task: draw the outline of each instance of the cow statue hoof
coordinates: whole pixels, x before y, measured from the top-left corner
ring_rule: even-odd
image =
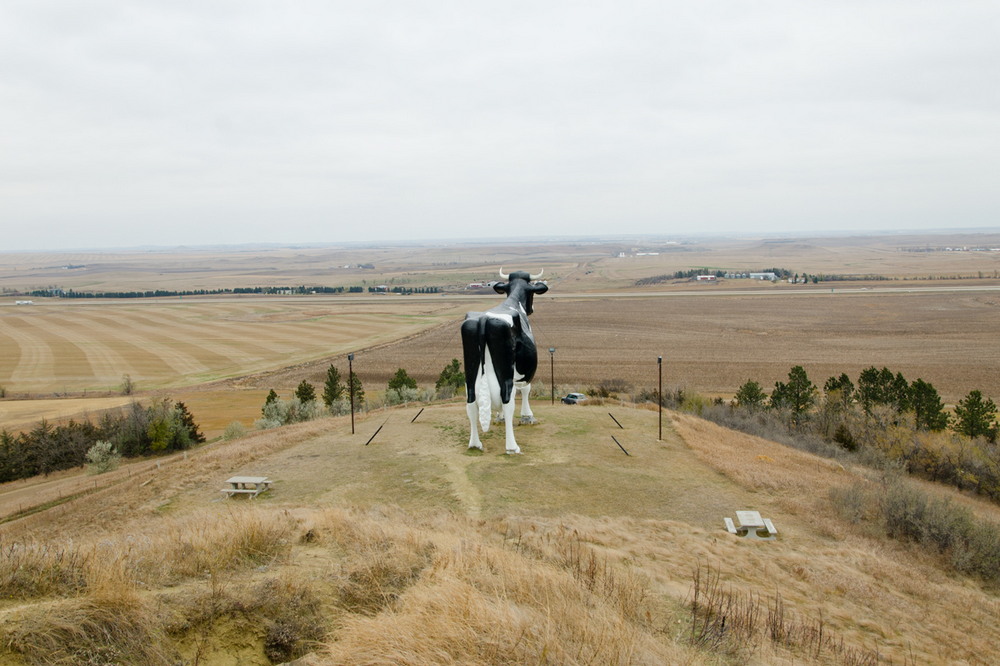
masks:
[[[506,450],[506,454],[509,455],[517,454],[521,454],[521,451],[519,447],[515,447],[515,448]]]
[[[535,425],[539,422],[535,417],[531,416],[521,416],[519,423],[521,425]]]

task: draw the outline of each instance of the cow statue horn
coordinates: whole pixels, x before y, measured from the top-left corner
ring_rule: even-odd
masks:
[[[505,281],[509,281],[509,274],[505,274],[502,269],[502,267],[501,266],[499,273],[500,277]]]
[[[530,275],[529,278],[532,282],[541,278],[544,272],[543,268],[537,275],[533,274]]]

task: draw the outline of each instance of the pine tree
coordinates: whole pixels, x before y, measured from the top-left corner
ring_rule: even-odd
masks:
[[[175,410],[179,416],[181,427],[187,431],[189,439],[193,443],[202,443],[206,441],[205,437],[201,432],[191,413],[183,402],[178,401],[174,406]]]
[[[766,402],[767,396],[758,382],[749,380],[740,387],[735,395],[735,399],[736,405],[747,409],[751,411],[758,411],[764,407]]]
[[[322,398],[325,405],[329,407],[343,396],[345,388],[341,381],[340,375],[338,370],[332,363],[328,369]]]
[[[837,401],[837,406],[842,409],[846,409],[853,403],[855,395],[855,386],[849,377],[846,373],[842,373],[839,377],[829,377],[824,386],[824,391],[828,400],[833,399]]]
[[[990,399],[984,399],[979,390],[972,390],[963,400],[959,402],[955,409],[955,430],[971,438],[980,437],[985,437],[992,442],[996,441],[999,427],[996,421],[997,411],[995,403]]]
[[[417,384],[415,380],[411,378],[403,368],[399,368],[394,375],[389,381],[387,386],[388,390],[395,390],[397,391],[402,388],[417,389]]]
[[[466,379],[458,359],[453,359],[442,371],[439,376],[435,385],[435,389],[439,391],[444,388],[448,387],[452,387],[457,391],[462,388],[465,384]]]
[[[278,395],[274,389],[270,389],[269,393],[266,398],[264,404],[262,408],[262,416],[269,405],[278,400]]]
[[[926,430],[937,431],[944,430],[948,426],[949,417],[945,410],[939,395],[933,385],[918,378],[912,384],[910,388],[910,402],[915,415],[915,424],[917,428]]]
[[[365,394],[362,383],[357,374],[352,374],[350,382],[351,393],[353,394],[354,403],[356,408],[360,408],[364,404],[365,398]]]
[[[295,395],[303,404],[314,401],[316,399],[316,395],[314,386],[305,380],[302,380],[295,390]]]
[[[772,407],[789,409],[793,424],[798,425],[807,415],[809,409],[815,404],[816,386],[811,382],[802,366],[794,366],[790,371],[788,377],[788,383],[777,382],[771,396]]]

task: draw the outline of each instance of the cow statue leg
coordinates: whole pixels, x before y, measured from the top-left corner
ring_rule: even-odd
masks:
[[[502,409],[504,418],[506,450],[506,454],[520,454],[521,450],[516,443],[514,433],[513,416],[515,408],[515,396],[512,391],[510,397],[507,403],[503,404]]]
[[[529,404],[529,395],[531,388],[531,383],[521,383],[515,386],[520,393],[521,397],[520,424],[524,425],[529,425],[537,423]]]
[[[469,402],[467,405],[467,412],[470,422],[470,438],[468,446],[469,449],[476,449],[483,450],[483,445],[479,436],[479,410],[477,402]]]

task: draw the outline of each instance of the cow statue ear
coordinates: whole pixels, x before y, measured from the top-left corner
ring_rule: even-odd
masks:
[[[537,294],[543,294],[547,292],[549,288],[546,283],[536,283],[531,285],[531,289],[532,293]]]
[[[492,286],[496,293],[501,294],[507,295],[509,292],[509,282],[502,283],[496,283]]]

